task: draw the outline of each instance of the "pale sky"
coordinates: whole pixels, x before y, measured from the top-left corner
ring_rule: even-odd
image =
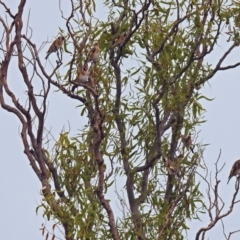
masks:
[[[0,137],[2,170],[0,177],[0,186],[1,198],[0,211],[1,215],[0,224],[0,239],[16,240],[17,239],[31,239],[40,240],[44,239],[41,235],[40,228],[42,223],[48,223],[40,215],[36,215],[35,210],[41,199],[39,194],[41,186],[37,178],[33,172],[23,151],[23,146],[19,134],[19,122],[17,118],[11,114],[0,109],[0,132],[2,137]],[[201,125],[200,129],[199,141],[210,144],[206,149],[204,156],[208,167],[214,171],[214,163],[218,156],[220,149],[222,150],[220,164],[226,163],[226,166],[220,175],[222,179],[220,186],[220,193],[222,198],[226,205],[227,211],[234,190],[235,182],[233,178],[227,186],[227,181],[229,172],[234,161],[240,158],[240,130],[239,126],[240,120],[240,110],[238,106],[240,102],[240,68],[223,72],[219,72],[214,78],[210,80],[210,84],[206,84],[201,92],[206,96],[210,98],[215,98],[212,102],[202,101],[202,105],[206,110],[205,118],[207,122]],[[57,0],[43,0],[39,1],[28,1],[25,11],[26,18],[31,7],[30,24],[33,30],[33,35],[32,40],[40,46],[42,42],[53,39],[58,33],[58,26],[65,28],[65,23],[61,19]],[[68,127],[68,120],[71,124],[71,131],[72,135],[84,124],[79,114],[79,109],[76,108],[77,102],[64,96],[63,94],[54,92],[49,99],[49,109],[46,124],[56,138],[65,124],[66,130]],[[224,219],[226,233],[240,229],[240,225],[238,216],[240,207],[236,207],[233,214]],[[208,217],[204,217],[201,222],[196,221],[190,225],[191,229],[188,236],[189,240],[194,239],[197,229],[208,225]],[[220,45],[210,59],[214,63],[222,55],[227,48],[224,37]],[[210,231],[209,239],[224,239],[220,221],[211,233]],[[239,61],[240,49],[235,49],[235,53],[230,56],[223,66],[233,62]],[[12,13],[17,8],[18,1],[14,0],[6,0],[7,4],[12,7]],[[19,80],[15,77],[14,69],[9,73],[9,78],[14,86],[14,81]],[[48,44],[40,54],[40,57],[44,58],[49,45]],[[235,235],[230,239],[235,240],[240,239],[240,233]],[[63,8],[68,10],[68,4]],[[2,7],[0,13],[2,17],[3,12]],[[47,224],[48,228],[51,229],[51,225]],[[203,185],[201,189],[205,189]]]

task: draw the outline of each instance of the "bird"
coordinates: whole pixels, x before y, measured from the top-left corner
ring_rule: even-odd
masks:
[[[56,40],[55,39],[49,48],[47,52],[47,54],[45,58],[46,59],[47,59],[49,55],[53,52],[58,51],[58,48],[59,50],[62,46],[65,39],[63,36],[58,37]]]
[[[181,137],[182,143],[183,143],[185,147],[189,148],[192,152],[193,153],[194,153],[193,149],[192,138],[191,140],[191,135],[184,135]]]
[[[115,48],[117,46],[122,44],[125,40],[127,36],[127,34],[128,33],[125,32],[121,33],[116,39],[115,38],[113,43],[111,47],[111,48]]]
[[[88,81],[89,74],[88,70],[88,66],[86,63],[81,67],[82,66],[78,66],[78,75],[76,79],[76,82],[79,83],[84,83]]]
[[[236,161],[235,162],[233,165],[229,175],[227,185],[229,183],[230,179],[234,176],[240,175],[240,159]]]
[[[96,62],[98,60],[100,53],[99,43],[97,42],[96,41],[93,45],[93,46],[89,52],[86,60],[85,63],[92,62],[90,61]]]
[[[181,176],[179,169],[176,168],[174,162],[167,158],[164,158],[163,161],[164,161],[169,174],[173,176],[173,175],[177,175],[178,179],[179,178],[180,180]]]
[[[88,81],[89,75],[88,69],[88,65],[86,62],[83,66],[79,65],[77,68],[77,78],[75,80],[76,83],[86,83]],[[78,86],[78,85],[73,83],[74,85],[72,87],[71,91],[74,92],[75,88],[79,87]]]

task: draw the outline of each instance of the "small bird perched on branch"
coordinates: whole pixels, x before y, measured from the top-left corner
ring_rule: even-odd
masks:
[[[88,66],[86,62],[82,67],[80,66],[78,66],[78,75],[76,79],[76,82],[80,83],[84,83],[88,81],[89,74],[88,70]]]
[[[183,135],[181,139],[183,144],[184,144],[185,147],[189,148],[192,152],[193,153],[194,153],[193,149],[192,138],[191,140],[191,135]]]
[[[90,61],[96,62],[98,60],[100,53],[99,43],[97,42],[95,42],[93,46],[89,52],[86,60],[85,63],[92,62]]]
[[[58,51],[58,48],[59,50],[62,46],[65,39],[63,36],[58,37],[56,40],[54,40],[49,49],[47,52],[47,54],[45,58],[46,59],[47,59],[49,55],[53,52]]]
[[[121,33],[116,39],[115,38],[113,43],[111,47],[111,48],[115,48],[117,46],[122,44],[125,40],[127,36],[127,34],[128,33],[125,32]]]
[[[176,175],[177,175],[178,179],[179,178],[180,180],[181,176],[179,169],[176,168],[174,162],[167,158],[163,158],[163,162],[164,161],[169,174],[173,176]]]
[[[240,159],[236,161],[234,162],[236,163],[234,163],[230,172],[230,176],[229,174],[227,185],[228,184],[230,180],[233,176],[236,176],[240,175]]]
[[[75,80],[76,83],[86,83],[88,81],[89,75],[88,69],[88,65],[86,62],[83,66],[79,65],[77,68],[77,78]],[[75,89],[76,88],[78,87],[77,84],[74,84],[71,90],[73,93]]]

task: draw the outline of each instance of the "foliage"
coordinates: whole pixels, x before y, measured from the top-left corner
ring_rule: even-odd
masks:
[[[62,16],[66,23],[66,27],[60,27],[60,34],[65,37],[62,54],[57,53],[58,61],[53,66],[52,73],[47,73],[38,54],[38,48],[32,41],[29,35],[23,33],[23,27],[29,27],[21,20],[26,0],[21,0],[16,15],[0,0],[1,5],[12,22],[8,25],[4,19],[0,18],[4,31],[4,36],[1,41],[1,62],[0,99],[2,108],[16,115],[22,124],[21,135],[25,153],[36,175],[42,184],[43,201],[39,207],[44,208],[44,216],[48,219],[55,219],[63,226],[65,239],[184,239],[188,230],[187,220],[192,221],[208,210],[196,179],[198,167],[206,168],[202,160],[203,147],[197,140],[196,127],[204,123],[202,115],[206,109],[200,104],[201,99],[211,100],[201,94],[200,89],[218,72],[237,67],[240,62],[227,66],[222,66],[225,59],[239,43],[239,3],[234,1],[230,4],[222,0],[198,1],[106,0],[103,7],[108,13],[107,20],[98,19],[96,15],[100,7],[100,3],[89,0],[69,1],[73,12],[67,17]],[[63,94],[63,98],[71,98],[75,100],[81,115],[80,119],[85,118],[89,121],[75,136],[70,136],[68,132],[62,132],[51,150],[44,145],[44,131],[48,97],[52,84]],[[22,104],[10,87],[7,75],[9,64],[15,57],[18,62],[18,67],[27,89],[27,104]],[[95,41],[98,41],[102,54],[98,61],[89,63],[88,82],[78,82],[78,68],[82,68],[87,55]],[[227,29],[229,47],[214,67],[206,58],[213,50]],[[164,164],[164,159],[170,160],[181,173],[180,179]],[[121,211],[117,211],[109,194],[114,189]],[[193,144],[187,145],[181,140],[183,136],[194,137]],[[115,40],[126,31],[126,35],[122,43],[114,47]],[[33,84],[37,80],[41,85],[41,90]],[[9,96],[13,103],[6,101],[4,94]],[[67,62],[62,62],[61,54],[67,57]],[[201,231],[195,238],[200,239]],[[194,146],[194,154],[189,150]]]

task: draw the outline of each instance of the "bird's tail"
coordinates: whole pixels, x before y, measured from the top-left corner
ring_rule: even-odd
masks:
[[[227,184],[228,184],[231,178],[231,176],[229,176]]]
[[[47,53],[46,57],[44,58],[47,60],[50,54],[51,53]]]
[[[71,92],[75,93],[74,92],[76,87],[77,88],[78,87],[74,84],[72,87]]]
[[[178,169],[174,167],[170,167],[174,174],[175,174],[180,180],[182,176],[181,175],[179,169]]]
[[[194,152],[192,145],[191,147],[190,145],[190,149],[193,154]]]
[[[180,180],[182,176],[178,173],[177,172],[177,176],[179,180]]]

